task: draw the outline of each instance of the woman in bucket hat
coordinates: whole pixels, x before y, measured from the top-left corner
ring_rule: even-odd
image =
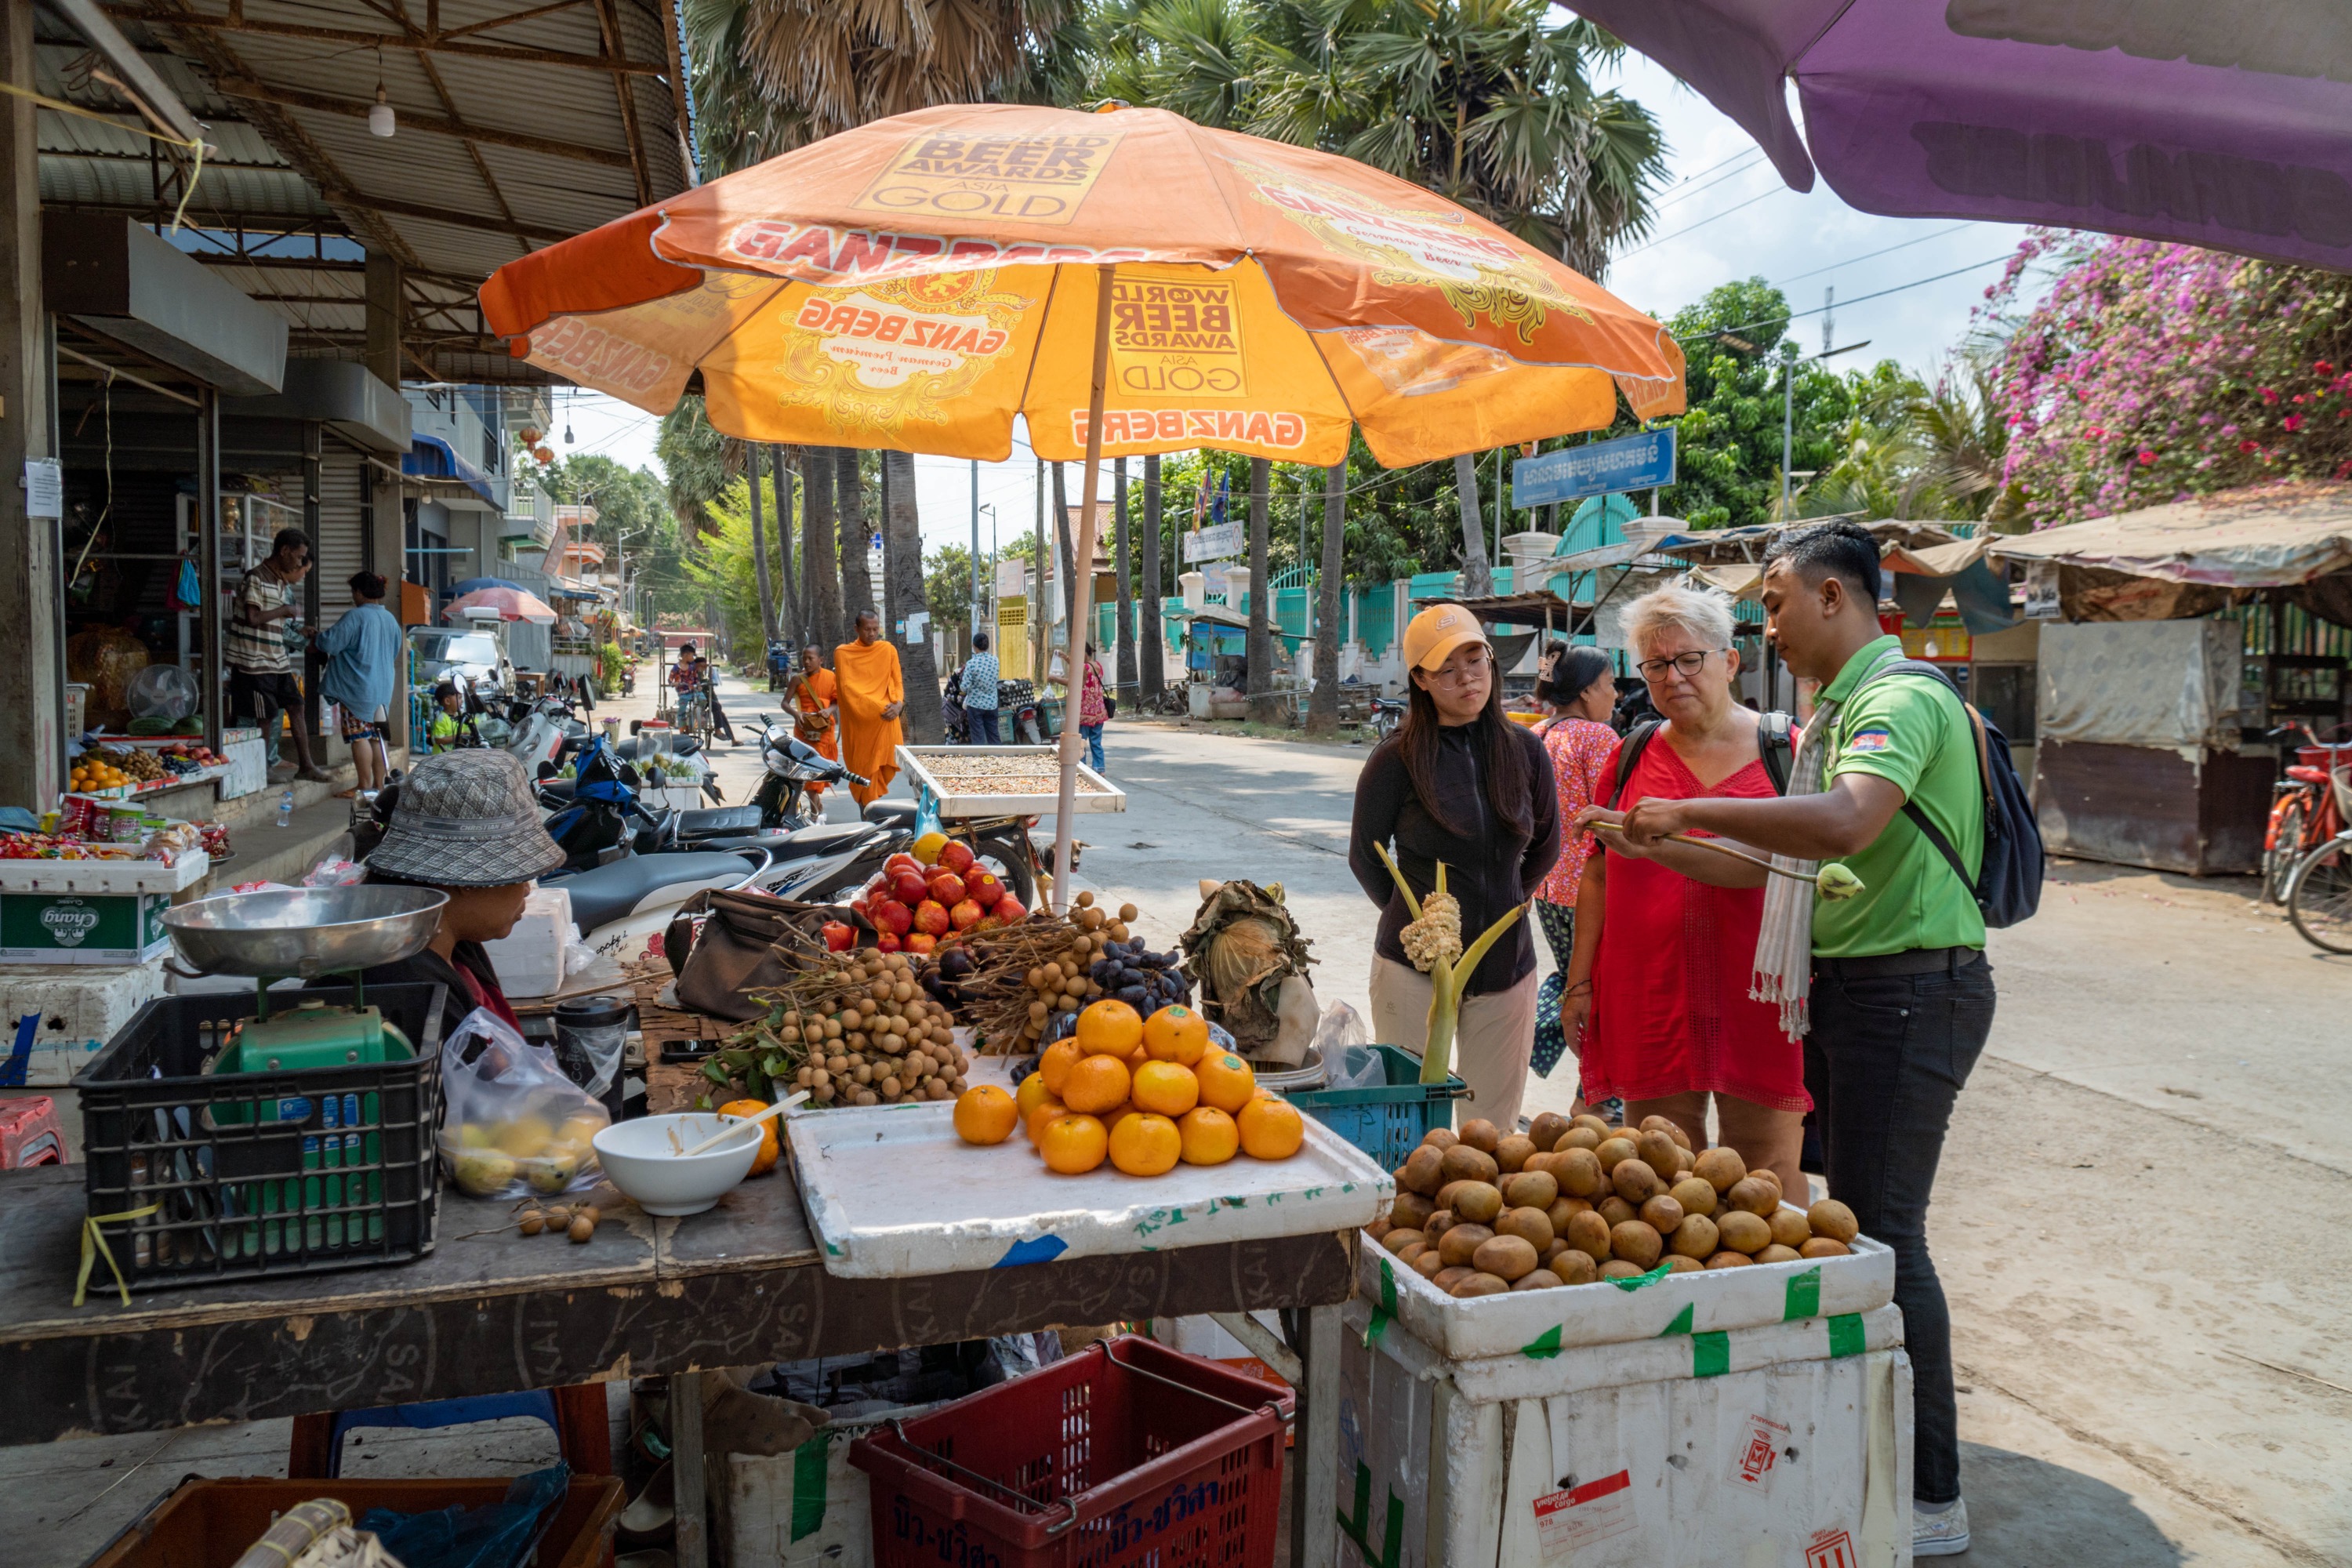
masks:
[[[366,984],[438,983],[446,988],[442,1033],[446,1038],[469,1012],[484,1006],[519,1028],[483,944],[507,936],[518,922],[535,879],[561,867],[565,856],[543,827],[542,816],[520,762],[502,751],[468,748],[421,761],[400,784],[385,837],[366,860],[369,882],[433,888],[449,894],[435,934],[425,947],[407,959],[365,971]]]

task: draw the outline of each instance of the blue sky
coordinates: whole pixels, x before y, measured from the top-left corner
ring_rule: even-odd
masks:
[[[1965,333],[1973,310],[2023,233],[2017,225],[1880,217],[1849,207],[1821,181],[1808,195],[1789,190],[1747,134],[1672,76],[1636,54],[1600,79],[1648,106],[1661,121],[1668,144],[1667,172],[1650,239],[1619,255],[1603,282],[1628,303],[1664,318],[1725,281],[1758,275],[1782,287],[1798,312],[1818,310],[1826,286],[1835,288],[1835,347],[1866,341],[1870,346],[1838,362],[1845,369],[1889,356],[1917,371],[1929,372]],[[558,434],[568,412],[578,443],[563,451],[594,450],[659,469],[652,453],[658,420],[596,394],[558,395]],[[971,466],[953,459],[917,458],[927,546],[970,540]],[[1033,464],[1019,447],[1013,462],[981,466],[981,500],[997,507],[1007,534],[1031,524],[1035,494]],[[1791,333],[1811,351],[1822,348],[1822,318],[1815,314],[1795,323]],[[1919,281],[1962,268],[1961,275],[1923,284]],[[988,549],[989,520],[981,522],[982,550]]]

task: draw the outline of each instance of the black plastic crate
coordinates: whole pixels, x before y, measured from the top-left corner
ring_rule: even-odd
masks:
[[[156,1205],[156,1213],[103,1225],[112,1255],[132,1290],[402,1263],[431,1252],[436,1241],[439,1177],[436,1136],[441,1117],[440,1039],[444,986],[412,983],[366,987],[362,996],[417,1049],[413,1059],[213,1077],[209,1071],[239,1023],[257,1012],[253,992],[167,996],[148,1002],[72,1081],[79,1095],[89,1214],[114,1216]],[[331,1006],[352,1004],[352,988],[329,985],[268,993],[273,1016],[313,998]]]

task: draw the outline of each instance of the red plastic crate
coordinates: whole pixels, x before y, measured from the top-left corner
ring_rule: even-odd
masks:
[[[1124,1336],[851,1444],[850,1461],[871,1477],[872,1531],[876,1568],[933,1568],[944,1562],[1011,1568],[1176,1568],[1187,1564],[1266,1568],[1275,1559],[1288,1397],[1216,1363],[1176,1352],[1139,1336]]]

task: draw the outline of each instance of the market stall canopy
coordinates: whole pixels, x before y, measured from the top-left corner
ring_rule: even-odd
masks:
[[[453,600],[443,613],[445,622],[456,623],[468,618],[471,612],[494,611],[502,621],[523,621],[534,625],[553,625],[558,618],[556,612],[541,599],[523,589],[487,588],[466,594]]]
[[[2352,482],[2303,481],[2249,488],[1992,541],[1991,554],[2035,568],[2057,567],[2061,609],[2069,621],[2172,619],[2201,615],[2248,597],[2281,598],[2340,625],[2352,625]]]
[[[1081,459],[1092,431],[1108,458],[1205,447],[1318,466],[1342,460],[1356,426],[1377,460],[1391,468],[1610,425],[1620,391],[1637,416],[1683,409],[1683,353],[1665,329],[1555,259],[1440,195],[1339,156],[1205,128],[1158,109],[1094,112],[986,104],[941,107],[875,121],[697,188],[504,267],[481,291],[486,316],[532,364],[658,415],[698,383],[713,426],[738,438],[1004,460],[1020,414],[1039,458]],[[1098,432],[1088,415],[1095,349],[1108,353]]]
[[[2352,29],[2333,0],[2245,0],[2227,7],[2148,0],[2134,4],[2053,4],[2046,0],[1578,0],[1575,9],[1694,87],[1759,142],[1790,188],[1811,190],[1816,163],[1841,198],[1861,210],[1892,216],[1978,218],[2127,234],[2352,271]],[[1786,80],[1794,79],[1806,128],[1801,137],[1787,103]]]
[[[1442,594],[1416,596],[1414,604],[1453,603],[1461,605],[1484,624],[1567,626],[1574,606],[1557,595],[1549,590],[1475,598],[1460,598]]]

